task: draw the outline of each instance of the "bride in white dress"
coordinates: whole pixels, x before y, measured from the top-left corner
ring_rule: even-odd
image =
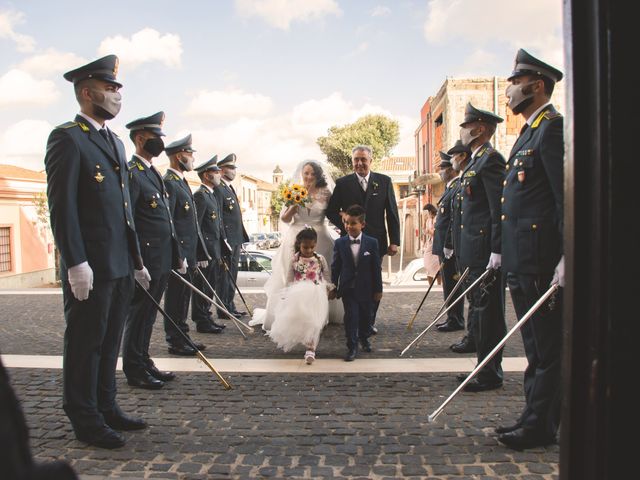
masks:
[[[275,307],[278,292],[286,286],[287,278],[294,252],[295,238],[299,231],[307,225],[312,227],[316,230],[318,237],[316,251],[325,257],[330,268],[332,262],[334,240],[331,234],[331,227],[324,215],[333,190],[334,182],[325,172],[320,162],[313,160],[305,160],[299,164],[291,178],[292,183],[302,184],[307,188],[311,202],[304,206],[291,206],[283,209],[280,216],[280,229],[282,236],[281,245],[276,252],[272,260],[272,273],[264,287],[267,298],[266,309],[255,308],[253,318],[248,324],[253,325],[263,324],[263,330],[270,330],[276,314]],[[342,324],[344,314],[342,303],[336,300],[329,300],[329,323],[335,323]],[[332,278],[328,273],[327,278]]]

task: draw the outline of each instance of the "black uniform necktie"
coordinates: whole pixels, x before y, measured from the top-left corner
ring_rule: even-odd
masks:
[[[529,126],[528,123],[525,122],[525,123],[522,127],[520,131],[520,135],[521,135],[527,130]]]

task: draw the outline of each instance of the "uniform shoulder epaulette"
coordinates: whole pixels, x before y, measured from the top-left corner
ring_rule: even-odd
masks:
[[[545,120],[551,120],[562,116],[559,112],[553,112],[548,110],[539,114],[538,116],[533,123],[532,122],[531,128],[536,128]]]
[[[57,126],[56,128],[66,129],[80,125],[77,122],[73,121],[69,121]]]

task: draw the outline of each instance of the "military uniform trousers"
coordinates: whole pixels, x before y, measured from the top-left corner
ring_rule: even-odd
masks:
[[[220,297],[223,302],[225,307],[232,313],[236,311],[234,300],[235,292],[236,290],[234,284],[237,280],[238,272],[238,265],[240,257],[241,245],[232,246],[232,252],[224,254],[223,258],[229,268],[229,273],[226,272],[223,264],[220,270]],[[219,311],[218,314],[223,317],[223,312]]]
[[[63,407],[76,433],[81,435],[86,432],[104,425],[103,413],[110,413],[117,410],[115,374],[123,328],[134,291],[133,273],[124,277],[110,280],[94,280],[93,287],[87,300],[79,301],[73,296],[69,283],[65,280],[62,284],[66,327],[64,337],[63,382]],[[66,271],[62,271],[62,278],[67,278]]]
[[[493,273],[493,282],[486,288],[482,287],[483,282],[466,295],[470,305],[469,310],[469,334],[474,338],[477,351],[477,360],[479,364],[506,334],[506,325],[504,313],[504,290],[501,272],[498,270]],[[478,381],[482,383],[497,383],[503,381],[502,358],[502,349],[493,358],[477,375]],[[471,267],[465,282],[466,289],[484,273],[485,269],[478,267]]]
[[[192,292],[190,288],[178,279],[172,273],[169,277],[165,298],[165,311],[177,325],[182,332],[186,333],[190,330],[186,321]],[[183,337],[173,324],[165,318],[164,322],[165,336],[166,340],[169,345],[182,345],[186,343]],[[192,267],[188,267],[186,274],[180,274],[187,282],[193,283],[194,272]]]
[[[524,374],[524,389],[526,404],[520,419],[523,428],[530,429],[547,436],[555,436],[559,426],[561,410],[561,355],[562,333],[562,290],[558,290],[551,311],[548,302],[539,309],[522,328],[521,332],[528,364]],[[533,274],[507,273],[507,281],[518,320],[523,316],[549,287],[553,274]]]
[[[127,377],[141,375],[153,365],[149,355],[149,344],[153,328],[158,312],[157,308],[145,294],[138,288],[135,292],[130,311],[125,324],[122,352],[123,358],[123,371]],[[156,274],[152,277],[148,291],[159,304],[166,289],[169,277],[168,273]]]
[[[456,285],[459,273],[455,256],[452,256],[448,259],[441,255],[439,259],[441,267],[441,273],[444,299],[446,300]],[[463,328],[465,327],[464,313],[464,299],[455,305],[447,314],[448,322],[453,325]],[[457,295],[462,294],[463,291],[458,290]],[[453,297],[451,301],[456,300]]]
[[[210,313],[211,303],[197,294],[193,293],[192,298],[192,319],[194,323],[204,325],[210,324],[212,318]],[[220,272],[220,262],[216,259],[212,259],[206,268],[199,267],[201,271],[207,279],[209,284],[216,290],[216,294],[220,295],[218,285],[218,279],[220,274],[225,272]],[[206,295],[216,301],[216,297],[202,277],[196,270],[194,276],[194,285]]]

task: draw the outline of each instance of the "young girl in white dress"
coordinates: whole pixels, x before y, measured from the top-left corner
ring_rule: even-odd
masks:
[[[269,337],[281,348],[286,352],[300,343],[307,348],[304,357],[307,364],[313,363],[320,335],[328,320],[328,292],[333,288],[330,284],[330,271],[326,259],[320,254],[315,251],[318,237],[316,232],[312,227],[306,226],[296,235],[294,249],[295,251],[287,275],[287,286],[275,296],[277,314],[268,333]]]

